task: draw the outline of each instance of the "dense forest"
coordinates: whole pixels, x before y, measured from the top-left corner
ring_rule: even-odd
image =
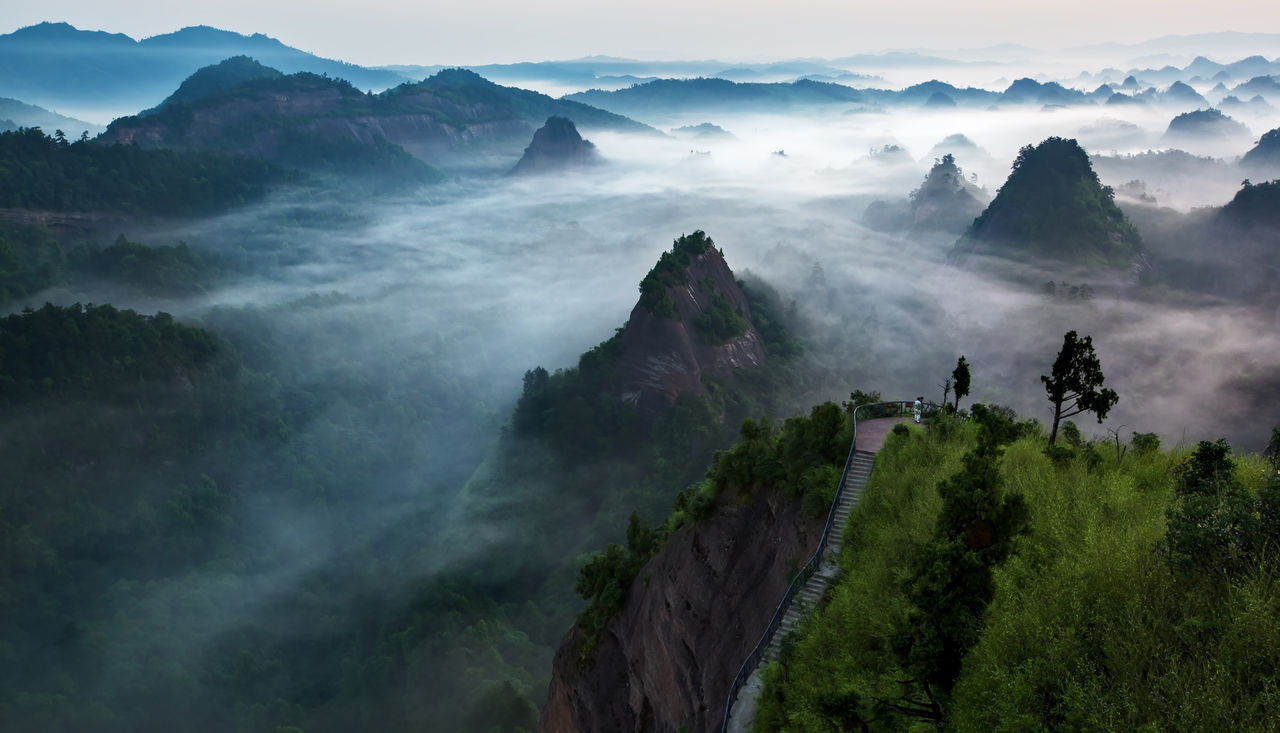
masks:
[[[357,302],[336,311],[331,300],[319,299],[272,313],[256,309],[216,311],[200,328],[104,306],[50,306],[9,316],[0,325],[0,402],[4,407],[0,461],[7,467],[3,500],[3,655],[0,706],[8,730],[229,730],[273,730],[285,724],[320,730],[403,727],[440,717],[442,700],[404,694],[415,664],[398,650],[427,609],[438,612],[414,637],[413,652],[433,659],[423,674],[492,653],[510,660],[458,678],[448,693],[472,700],[486,695],[486,680],[531,679],[539,656],[466,575],[402,595],[403,581],[385,587],[385,577],[421,577],[442,524],[441,487],[460,482],[465,474],[391,482],[440,451],[474,466],[484,448],[466,435],[442,436],[431,413],[469,414],[476,388],[425,380],[421,356],[381,363],[374,384],[362,355],[335,362],[309,327],[325,313],[327,332],[353,340],[367,327]],[[490,417],[477,415],[479,434],[495,429]],[[268,515],[293,517],[288,523],[263,522]],[[327,359],[326,374],[307,366]]]
[[[1003,253],[1049,258],[1064,261],[1126,267],[1142,249],[1142,239],[1138,231],[1115,204],[1113,190],[1100,183],[1087,154],[1074,139],[1051,137],[1036,145],[1023,147],[1014,161],[1010,175],[986,209],[973,221],[968,231],[957,245],[957,251],[969,251],[983,243]]]
[[[57,130],[52,137],[37,128],[23,129],[0,133],[0,207],[66,212],[107,212],[175,216],[206,214],[261,198],[269,186],[297,178],[259,159],[211,153],[178,152],[169,150],[145,150],[133,145],[101,145],[85,137],[71,143]]]

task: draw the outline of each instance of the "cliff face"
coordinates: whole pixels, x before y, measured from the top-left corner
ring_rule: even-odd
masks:
[[[643,416],[653,416],[667,409],[681,392],[703,392],[703,375],[730,376],[736,368],[756,366],[766,359],[765,345],[751,320],[749,304],[722,255],[708,238],[704,251],[692,257],[685,271],[669,278],[665,288],[669,310],[666,315],[658,314],[641,299],[631,313],[622,333],[619,366],[624,400],[636,405]],[[713,325],[724,321],[721,316],[737,313],[742,322],[736,331]],[[677,250],[684,240],[706,236],[697,232],[677,242]]]
[[[720,497],[714,512],[706,521],[680,528],[641,570],[630,587],[623,610],[607,624],[594,648],[583,657],[584,635],[576,627],[567,633],[554,659],[552,681],[539,728],[547,733],[603,731],[668,732],[685,725],[690,732],[715,730],[720,726],[726,695],[742,661],[763,632],[794,572],[816,547],[825,518],[804,518],[798,502],[787,503],[780,492],[758,491],[745,502],[732,494]]]

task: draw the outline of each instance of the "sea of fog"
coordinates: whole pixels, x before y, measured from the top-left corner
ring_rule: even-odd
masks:
[[[131,301],[117,294],[81,291],[46,294],[39,299],[104,301],[195,318],[210,308],[291,303],[314,293],[350,296],[375,324],[355,342],[348,336],[331,348],[391,353],[427,344],[434,372],[485,386],[498,396],[491,408],[506,413],[517,395],[525,369],[565,367],[624,323],[638,296],[637,283],[676,236],[702,228],[721,246],[731,267],[772,284],[808,320],[811,352],[835,365],[841,379],[828,398],[846,399],[848,384],[895,398],[941,397],[941,383],[962,353],[973,366],[973,399],[1009,404],[1023,415],[1046,419],[1049,413],[1039,376],[1047,372],[1066,330],[1092,335],[1105,372],[1121,399],[1104,425],[1083,421],[1084,433],[1153,431],[1173,442],[1227,436],[1243,447],[1260,448],[1275,418],[1245,401],[1239,386],[1280,364],[1277,312],[1196,298],[1150,297],[1129,272],[1077,272],[1063,266],[1036,267],[989,259],[950,260],[951,237],[901,238],[870,231],[859,223],[871,200],[904,198],[919,183],[936,157],[951,151],[965,173],[994,196],[1019,148],[1052,135],[1076,137],[1092,152],[1127,154],[1157,146],[1170,112],[1081,108],[1058,110],[819,114],[676,120],[671,123],[715,122],[733,138],[646,138],[604,133],[590,135],[609,164],[589,173],[549,178],[458,179],[405,196],[373,199],[296,192],[215,219],[135,233],[149,245],[181,241],[253,261],[257,275],[183,302]],[[1182,209],[1226,203],[1240,183],[1231,171],[1167,197],[1160,181],[1146,181],[1170,205]],[[1091,286],[1096,297],[1082,302],[1043,294],[1048,280]],[[965,134],[975,146],[951,150],[936,144],[951,134]],[[1123,121],[1124,138],[1109,139],[1106,119]],[[1250,126],[1258,135],[1280,120],[1254,120]],[[900,145],[907,153],[883,155],[884,145]]]

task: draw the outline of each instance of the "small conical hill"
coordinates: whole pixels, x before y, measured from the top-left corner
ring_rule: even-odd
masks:
[[[511,175],[523,175],[553,173],[585,169],[603,162],[594,144],[582,138],[572,121],[564,117],[552,116],[534,134],[531,142],[520,159],[510,172]]]
[[[1086,153],[1074,139],[1051,137],[1036,146],[1023,147],[1014,161],[1011,174],[992,201],[957,244],[958,252],[986,250],[1012,255],[1042,257],[1081,263],[1127,266],[1142,246],[1140,235],[1114,202],[1112,189],[1101,185]]]

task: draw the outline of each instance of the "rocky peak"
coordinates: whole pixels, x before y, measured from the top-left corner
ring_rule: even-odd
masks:
[[[703,231],[696,231],[677,240],[640,284],[641,296],[621,334],[619,365],[624,400],[636,405],[643,416],[653,417],[673,404],[680,392],[703,392],[703,375],[729,376],[738,368],[758,365],[766,359],[764,343],[751,320],[749,303],[720,251]]]
[[[545,124],[534,133],[532,141],[525,150],[523,156],[511,171],[511,175],[543,174],[585,168],[599,164],[602,160],[594,145],[581,137],[572,121],[564,117],[552,116],[547,118]]]

